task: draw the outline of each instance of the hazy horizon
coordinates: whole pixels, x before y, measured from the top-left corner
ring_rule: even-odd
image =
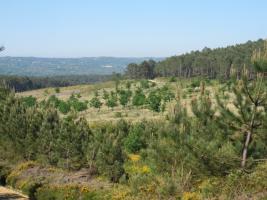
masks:
[[[144,1],[138,0],[131,2],[121,0],[105,1],[91,1],[79,0],[75,1],[65,0],[52,1],[52,0],[43,1],[25,0],[27,1],[10,0],[1,3],[2,13],[4,17],[0,18],[1,27],[0,46],[4,45],[6,49],[0,56],[25,57],[56,58],[110,57],[167,57],[205,48],[215,48],[227,46],[267,37],[267,28],[265,20],[267,16],[266,8],[267,2],[262,0],[251,1],[230,1],[216,2],[209,0],[200,2],[192,0],[182,1],[169,0],[168,2],[148,0]]]

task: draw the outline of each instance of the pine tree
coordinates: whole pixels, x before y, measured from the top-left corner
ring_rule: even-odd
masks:
[[[234,131],[240,133],[235,137],[240,139],[243,144],[242,150],[241,167],[244,168],[247,162],[248,156],[253,156],[253,152],[250,152],[253,139],[254,138],[253,144],[256,145],[259,133],[264,123],[264,115],[266,109],[267,97],[266,83],[265,83],[263,73],[257,73],[257,76],[253,80],[249,80],[249,75],[248,70],[244,67],[241,80],[235,80],[232,90],[233,96],[231,105],[232,104],[233,108],[229,109],[226,102],[223,102],[217,95],[217,102],[220,108],[220,112],[221,122],[225,122],[221,126],[226,126]]]
[[[120,103],[124,108],[128,103],[132,94],[130,90],[120,90],[119,93],[119,99]]]
[[[98,111],[99,111],[102,105],[102,103],[96,95],[95,97],[93,97],[90,101],[90,106],[98,109]]]
[[[138,88],[135,93],[132,99],[132,104],[135,106],[141,106],[145,104],[146,102],[146,97],[144,93],[141,88]]]
[[[159,94],[158,95],[156,91],[153,91],[149,93],[147,100],[149,107],[151,110],[156,112],[160,112],[161,104],[161,96]]]
[[[40,157],[39,159],[47,163],[55,165],[58,163],[58,159],[59,159],[57,152],[56,154],[57,145],[57,141],[59,136],[60,130],[60,120],[59,116],[57,112],[54,108],[49,108],[42,112],[44,112],[44,114],[42,122],[39,133],[38,134],[38,143],[39,147],[38,149],[38,153]]]
[[[115,106],[116,108],[117,104],[117,98],[116,94],[112,91],[111,92],[108,99],[107,100],[106,105],[112,109],[113,110]]]

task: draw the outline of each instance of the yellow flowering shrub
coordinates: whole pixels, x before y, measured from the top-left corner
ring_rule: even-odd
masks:
[[[151,169],[146,165],[145,164],[142,168],[141,172],[142,170],[142,174],[143,172],[145,174],[150,173]]]
[[[201,200],[200,195],[198,193],[194,192],[184,192],[182,196],[182,200]]]
[[[141,157],[139,156],[141,155],[135,154],[129,154],[128,156],[131,161],[135,162],[139,161]]]

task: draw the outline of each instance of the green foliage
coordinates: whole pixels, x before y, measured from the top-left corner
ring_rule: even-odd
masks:
[[[132,104],[135,106],[141,106],[145,104],[146,102],[146,97],[142,90],[140,88],[138,89],[137,89],[134,95],[132,100]]]
[[[252,61],[254,69],[258,72],[262,73],[267,72],[267,41],[264,42],[264,46],[263,50],[259,49],[253,52]]]
[[[160,76],[173,76],[173,75],[186,78],[190,77],[199,76],[211,78],[223,77],[221,78],[225,79],[229,79],[230,75],[231,65],[235,66],[240,73],[244,65],[249,66],[251,70],[253,61],[251,61],[251,58],[255,49],[264,49],[264,40],[260,39],[260,40],[253,42],[249,41],[246,43],[239,45],[230,46],[225,48],[219,48],[215,49],[205,48],[200,51],[195,51],[181,55],[177,56],[173,56],[166,59],[157,63],[154,69],[154,73]]]
[[[25,104],[27,107],[31,107],[35,106],[37,102],[36,98],[32,96],[27,96],[29,97],[23,97],[22,99]]]
[[[87,103],[85,102],[79,101],[73,94],[68,100],[69,105],[73,108],[74,108],[74,110],[78,111],[78,112],[86,110],[88,107],[87,108]]]
[[[66,114],[70,111],[71,107],[69,103],[68,105],[68,103],[64,101],[60,101],[57,107],[60,112],[64,114]]]
[[[102,103],[96,95],[95,97],[93,97],[90,101],[90,106],[95,108],[100,109],[102,105]]]
[[[141,88],[145,89],[149,88],[149,81],[145,79],[144,79],[140,81],[140,84]]]
[[[174,94],[167,85],[165,85],[161,88],[160,88],[158,92],[164,102],[169,102],[174,99],[175,95]]]
[[[156,112],[160,112],[161,102],[161,96],[154,91],[153,91],[149,93],[147,100],[148,105],[150,109]]]
[[[56,93],[60,93],[60,88],[58,87],[56,87],[55,90]]]
[[[38,189],[35,195],[35,198],[39,200],[55,200],[59,199],[74,200],[78,199],[85,200],[99,200],[102,195],[98,194],[97,192],[91,191],[85,187],[81,187],[77,185],[62,185],[60,186],[56,185],[53,185],[49,186],[45,186]]]
[[[129,81],[127,81],[126,84],[126,89],[128,90],[132,89],[131,88],[132,83]]]
[[[116,95],[112,90],[111,92],[108,99],[107,98],[106,105],[113,110],[113,108],[117,106],[117,100],[118,100]]]
[[[123,165],[125,158],[122,147],[123,147],[123,139],[127,133],[126,131],[128,130],[127,125],[122,121],[118,123],[118,127],[105,127],[101,130],[97,130],[94,135],[94,139],[93,143],[89,144],[89,152],[88,150],[89,155],[92,153],[91,150],[94,149],[94,154],[95,164],[99,172],[109,177],[110,181],[114,182],[118,182],[120,178],[124,173]]]
[[[73,108],[74,110],[79,111],[77,112],[83,111],[87,109],[87,102],[83,101],[85,102],[80,101],[73,95],[71,95],[69,99],[66,102],[57,98],[55,95],[51,95],[48,99],[47,102],[44,102],[45,106],[47,106],[51,105],[59,110],[61,113],[66,114]]]
[[[131,78],[135,79],[139,79],[143,78],[148,79],[154,78],[154,70],[156,63],[155,61],[151,60],[147,61],[145,61],[140,64],[130,63],[127,67],[126,75],[130,77]]]
[[[190,86],[194,88],[196,87],[200,87],[200,80],[196,79],[195,79],[192,81]]]
[[[18,160],[29,160],[69,170],[65,173],[71,173],[82,168],[86,168],[92,179],[92,184],[96,177],[106,178],[117,185],[110,185],[112,192],[117,191],[120,196],[106,198],[128,199],[191,199],[234,199],[238,197],[246,198],[250,195],[259,196],[264,194],[266,186],[266,165],[265,161],[267,140],[266,131],[267,127],[266,102],[266,81],[260,73],[252,80],[247,80],[245,69],[242,74],[242,79],[224,83],[223,92],[218,95],[216,104],[212,98],[213,93],[209,94],[205,91],[198,93],[191,101],[189,115],[187,112],[188,108],[178,94],[174,102],[174,95],[171,88],[171,84],[160,87],[144,90],[140,88],[133,95],[132,102],[133,106],[147,105],[151,110],[164,112],[167,102],[173,101],[168,107],[167,122],[163,119],[138,122],[128,122],[116,119],[116,122],[97,122],[89,125],[86,120],[75,112],[69,112],[71,108],[75,109],[75,105],[83,102],[73,95],[66,102],[53,95],[41,104],[37,102],[30,108],[25,104],[25,99],[17,97],[13,92],[0,88],[0,161],[6,160],[12,163]],[[23,190],[39,199],[101,199],[97,191],[87,191],[82,194],[79,187],[66,187],[61,185],[54,188],[39,182],[31,181],[23,185]],[[122,105],[126,106],[130,100],[131,94],[130,90],[120,89],[116,92],[106,92],[106,102],[112,108],[117,105],[117,100]],[[249,130],[253,135],[248,146],[245,170],[240,167],[241,156],[244,149],[244,140]],[[8,183],[17,187],[21,171],[8,175]],[[90,101],[90,106],[98,108],[100,101],[97,93]],[[121,111],[113,114],[118,118],[122,116]],[[229,98],[220,98],[224,94],[229,94]],[[58,114],[57,110],[67,114],[63,116]],[[249,127],[253,118],[253,126]],[[233,109],[229,110],[229,103]],[[7,173],[3,173],[4,180]],[[144,92],[148,93],[147,99]],[[0,168],[0,174],[4,171]]]
[[[266,96],[267,93],[262,74],[258,74],[255,80],[249,81],[247,77],[247,71],[244,67],[242,74],[242,79],[235,82],[232,88],[232,92],[234,96],[232,104],[235,108],[230,110],[225,102],[223,102],[217,95],[217,104],[219,105],[221,116],[220,114],[221,119],[217,121],[220,122],[220,129],[224,128],[228,132],[232,132],[236,140],[236,146],[242,146],[239,150],[242,154],[241,163],[242,167],[245,167],[248,158],[254,158],[258,156],[254,152],[257,148],[262,149],[262,140],[257,138],[265,138],[264,134],[260,131],[263,126],[265,118],[264,115],[265,112],[267,99]]]
[[[109,98],[109,93],[105,90],[103,90],[103,99],[106,100]]]
[[[128,103],[132,94],[133,93],[129,90],[120,90],[119,93],[119,101],[121,105],[125,107]]]
[[[130,129],[129,135],[125,138],[124,145],[127,151],[131,153],[135,153],[146,146],[144,138],[144,136],[142,135],[144,127],[143,124],[139,124]]]
[[[175,82],[177,81],[176,78],[177,77],[172,76],[169,80],[169,82],[172,82],[170,83]]]

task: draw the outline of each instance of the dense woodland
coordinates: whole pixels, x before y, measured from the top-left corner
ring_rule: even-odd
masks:
[[[111,80],[114,75],[81,75],[63,76],[41,77],[28,77],[12,76],[8,76],[0,75],[0,82],[8,87],[13,89],[17,92],[19,92],[43,88],[54,87],[62,87],[75,85],[86,84],[95,83],[104,81]]]
[[[194,51],[182,55],[176,56],[171,57],[157,63],[150,61],[146,61],[140,64],[133,63],[128,65],[126,73],[130,78],[152,78],[156,76],[172,76],[185,77],[187,78],[195,76],[200,76],[210,78],[218,78],[229,79],[230,75],[231,68],[235,68],[240,73],[244,65],[246,65],[250,71],[253,71],[251,58],[255,49],[263,49],[264,45],[264,40],[261,39],[255,42],[249,41],[244,44],[240,44],[223,48],[211,49],[206,47],[201,51]]]
[[[200,96],[192,98],[190,104],[193,115],[189,115],[181,101],[182,94],[178,91],[176,95],[169,98],[175,98],[175,105],[167,114],[164,120],[157,121],[151,120],[144,120],[134,123],[122,119],[116,122],[111,122],[90,124],[73,109],[63,116],[56,111],[58,100],[53,97],[48,102],[30,104],[21,97],[17,97],[13,91],[2,85],[0,92],[0,134],[1,168],[1,180],[30,194],[32,199],[160,199],[246,199],[252,196],[258,199],[266,197],[267,179],[267,167],[266,163],[267,147],[267,117],[266,113],[267,105],[267,83],[264,74],[267,64],[267,48],[266,52],[257,50],[249,60],[255,68],[256,75],[252,80],[249,72],[250,68],[242,67],[241,72],[238,68],[232,69],[222,88],[213,100],[205,88],[207,81],[202,80],[200,86]],[[101,177],[114,185],[104,191],[105,195],[89,190],[79,189],[67,186],[56,187],[50,186],[46,178],[32,179],[20,182],[20,173],[28,168],[33,168],[37,165],[44,167],[50,166],[70,171],[76,171],[83,168],[94,178]],[[160,112],[161,107],[155,107],[166,90],[156,90],[147,96],[149,100],[144,100],[143,87],[134,94],[138,97],[131,102],[137,107],[141,103],[148,104],[153,111]],[[116,83],[116,92],[106,95],[107,103],[111,106],[120,99],[122,106],[130,95],[127,91],[118,90]],[[14,172],[9,172],[8,163],[30,162],[35,164],[21,166]],[[143,63],[147,69],[159,69],[157,64],[152,61]],[[96,108],[100,105],[98,94],[88,103]],[[78,98],[72,96],[68,101],[69,105],[75,107]],[[153,78],[149,70],[140,75],[144,78]],[[95,194],[89,197],[91,193]]]

